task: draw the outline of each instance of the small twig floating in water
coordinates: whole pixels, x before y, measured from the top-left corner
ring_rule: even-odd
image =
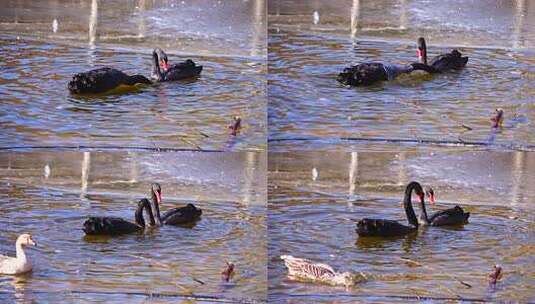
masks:
[[[504,116],[504,111],[500,108],[498,108],[495,110],[496,112],[495,116],[492,117],[491,120],[493,123],[492,128],[500,128],[503,126]]]
[[[143,260],[147,261],[151,263],[153,263],[160,266],[161,267],[168,268],[166,269],[171,269],[171,267],[163,263],[157,261],[150,258],[148,258],[132,254],[125,254],[128,256]]]
[[[460,126],[468,130],[469,131],[473,130],[473,128],[472,128],[467,125],[463,123],[464,124],[460,124],[462,125]]]
[[[496,264],[494,267],[494,272],[489,275],[490,281],[489,280],[489,285],[494,286],[496,285],[497,281],[501,279],[503,275],[502,272],[502,268],[500,265]]]
[[[226,282],[229,282],[231,278],[232,278],[234,274],[234,270],[235,266],[232,262],[226,262],[227,265],[225,269],[221,272],[223,280]]]
[[[196,282],[200,283],[201,285],[205,285],[205,283],[199,279],[198,279],[194,277],[191,278]]]
[[[201,147],[194,143],[188,140],[182,136],[180,137],[179,138],[179,139],[188,144],[195,147],[198,150],[203,150],[202,147]]]
[[[153,263],[167,269],[172,269],[176,271],[177,270],[173,268],[166,264],[162,263],[150,258],[145,257],[132,254],[125,254],[128,256],[139,259],[147,261],[151,263]],[[191,293],[191,291],[185,287],[182,286],[174,282],[172,282],[175,286],[189,293]],[[193,280],[196,281],[198,280],[192,277]]]
[[[239,116],[235,116],[233,119],[233,120],[232,124],[228,127],[231,131],[231,135],[235,136],[240,132],[241,128],[241,119]]]
[[[420,263],[407,258],[400,258],[401,260],[414,265],[419,266],[430,269],[430,270],[437,271],[437,270],[429,266],[424,265]],[[465,282],[461,280],[456,277],[443,272],[441,272],[441,273],[446,275],[451,278],[457,281],[468,288],[472,288],[472,285]]]

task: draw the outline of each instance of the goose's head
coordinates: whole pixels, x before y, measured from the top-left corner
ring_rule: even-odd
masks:
[[[356,279],[354,275],[352,273],[348,272],[344,272],[344,273],[339,274],[337,278],[337,283],[345,285],[346,287],[350,287],[356,284]]]
[[[36,242],[33,240],[31,235],[26,233],[25,234],[21,234],[18,238],[16,243],[22,245],[26,245],[37,246]]]

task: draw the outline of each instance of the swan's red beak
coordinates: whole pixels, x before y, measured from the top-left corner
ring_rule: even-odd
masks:
[[[165,60],[161,60],[160,63],[160,68],[161,68],[165,71],[167,71],[169,66],[168,65],[167,61],[166,63]]]
[[[429,200],[431,204],[434,204],[435,202],[435,198],[434,194],[430,194],[429,196]]]
[[[157,203],[160,204],[161,204],[162,200],[162,195],[160,191],[157,191],[156,194]]]
[[[423,62],[424,51],[423,50],[418,48],[416,53],[418,58],[419,62]]]
[[[420,202],[424,201],[424,194],[419,194],[418,196],[420,200]]]

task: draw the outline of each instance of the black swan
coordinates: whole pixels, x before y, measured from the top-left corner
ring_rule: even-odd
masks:
[[[405,192],[403,203],[408,221],[411,226],[406,226],[396,221],[381,219],[374,219],[364,218],[357,223],[356,231],[360,237],[375,236],[387,237],[392,236],[400,236],[405,235],[417,230],[418,226],[418,220],[414,211],[411,200],[412,193],[414,190],[422,202],[424,199],[424,191],[419,183],[413,181],[407,185]]]
[[[180,63],[172,65],[169,65],[167,56],[163,50],[159,48],[155,48],[153,52],[153,62],[151,78],[152,78],[159,82],[180,80],[194,77],[199,75],[204,67],[195,64],[192,60],[188,59]]]
[[[427,59],[427,51],[425,39],[423,37],[419,37],[417,42],[418,44],[417,54],[419,62],[425,65],[428,65],[431,69],[425,71],[432,73],[440,73],[448,71],[454,69],[461,69],[466,65],[468,61],[468,57],[462,57],[462,54],[458,50],[454,49],[450,53],[442,54],[437,56],[432,59],[429,65]]]
[[[130,222],[118,217],[91,217],[84,222],[83,227],[83,231],[88,235],[119,235],[142,231],[145,227],[145,221],[143,217],[143,209],[147,212],[151,226],[155,225],[154,217],[151,209],[150,202],[146,199],[139,200],[135,215],[135,223]]]
[[[153,183],[151,189],[151,206],[154,214],[156,214],[156,220],[158,225],[183,225],[190,224],[195,222],[199,219],[202,214],[202,210],[196,207],[190,203],[183,207],[175,208],[169,210],[164,213],[163,216],[160,215],[159,204],[161,204],[162,199],[162,195],[161,186],[157,183]]]
[[[104,68],[95,69],[87,72],[75,74],[68,84],[69,91],[74,94],[94,94],[105,93],[121,86],[133,86],[137,84],[150,84],[153,82],[141,75],[134,75],[130,76],[116,69],[108,67],[102,67]]]
[[[435,72],[433,68],[422,63],[413,63],[405,65],[386,64],[375,62],[363,63],[345,68],[342,72],[338,74],[337,80],[343,84],[353,86],[366,86],[381,81],[390,81],[402,74],[407,74],[417,70],[422,70],[430,73]]]
[[[428,217],[424,201],[420,201],[422,212],[421,218],[423,223],[432,226],[460,225],[468,223],[468,219],[471,213],[465,211],[458,205],[452,208],[437,212],[430,217]],[[430,203],[434,204],[435,200],[434,192],[432,188],[428,188],[425,194],[429,197]]]

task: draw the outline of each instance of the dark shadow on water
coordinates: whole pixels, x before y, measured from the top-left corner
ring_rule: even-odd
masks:
[[[355,244],[361,250],[391,247],[392,243],[398,241],[402,241],[401,245],[404,251],[409,252],[413,244],[418,237],[420,233],[419,231],[414,231],[407,235],[401,236],[379,237],[357,237]]]
[[[173,225],[165,225],[168,227],[177,227],[181,228],[192,229],[196,226],[199,221],[201,221],[201,218],[198,219],[192,222],[184,223]]]
[[[90,243],[109,243],[113,237],[114,236],[108,235],[85,235],[82,237],[83,241]]]
[[[115,88],[102,93],[94,94],[76,94],[70,93],[70,95],[73,99],[76,98],[82,101],[88,102],[92,102],[96,99],[102,97],[116,95],[120,95],[129,93],[140,92],[144,89],[155,84],[150,85],[146,85],[130,85],[132,86],[125,85],[121,85]],[[66,87],[65,90],[69,90]]]

